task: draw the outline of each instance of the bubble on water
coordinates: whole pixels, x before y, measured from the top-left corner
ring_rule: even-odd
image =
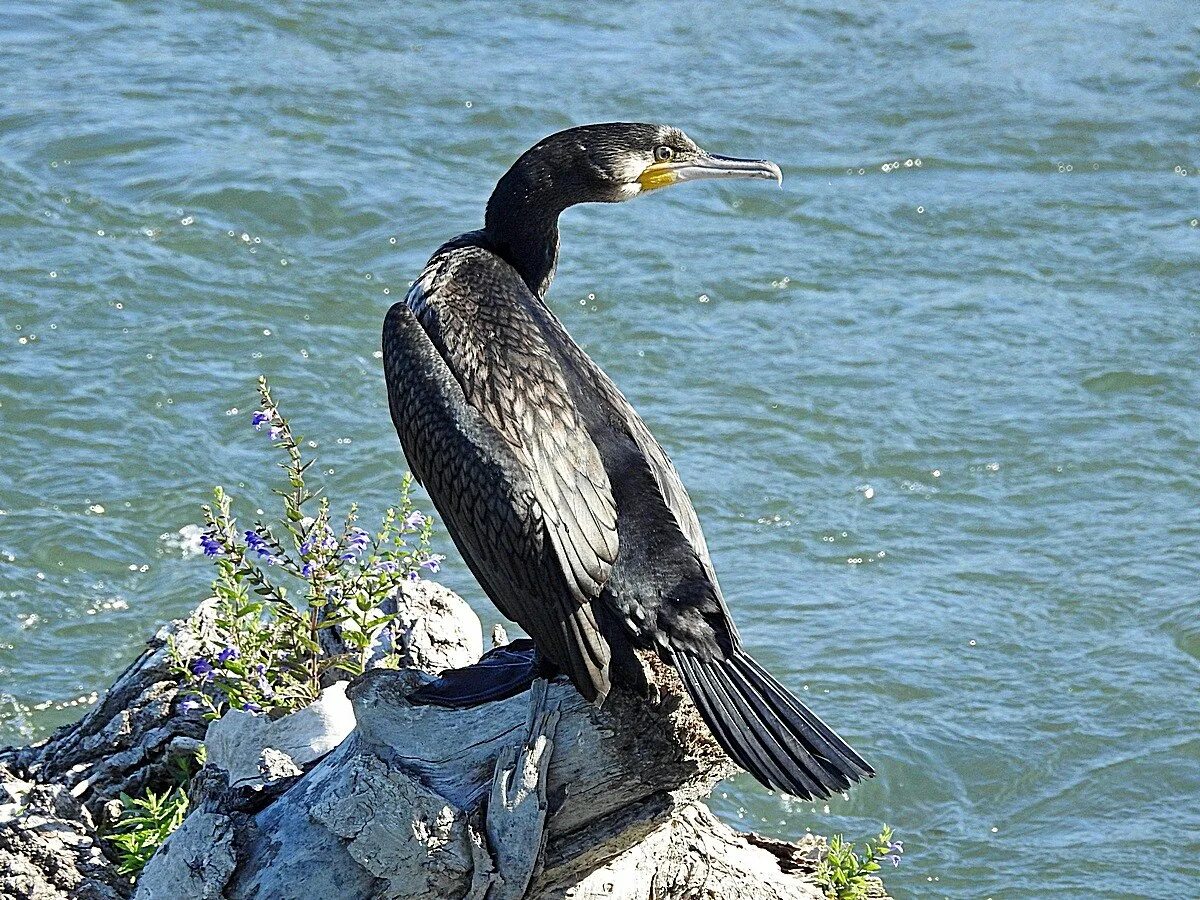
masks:
[[[941,472],[939,469],[935,469],[931,471],[931,475],[936,478],[940,477],[941,476]]]
[[[992,827],[991,829],[991,833],[996,833],[998,832],[998,828],[996,827]]]
[[[193,224],[195,220],[194,216],[186,216],[180,220],[180,224],[186,226]]]
[[[105,230],[103,229],[98,229],[96,233],[99,236],[105,236]]]
[[[382,359],[383,355],[382,350],[377,350],[372,353],[373,358],[378,359]]]
[[[1058,172],[1061,173],[1065,172],[1065,165],[1063,164],[1058,164],[1057,167]]]
[[[263,335],[266,336],[271,336],[271,330],[269,329],[263,329]]]
[[[58,327],[56,323],[51,323],[49,326],[50,330],[57,330]]]
[[[390,288],[384,288],[382,292],[386,295],[390,295]]]
[[[23,336],[18,339],[19,344],[24,345],[28,343],[28,338]]]
[[[711,301],[708,295],[704,293],[699,295],[698,300],[701,303],[707,303]]]
[[[365,279],[369,281],[370,280],[372,280],[373,276],[370,272],[365,274]]]
[[[915,211],[919,214],[924,214],[925,210],[923,206],[918,206]]]
[[[975,647],[977,643],[976,640],[972,639],[968,641],[969,646]]]
[[[239,414],[239,409],[236,407],[232,407],[225,411],[225,415],[230,416],[234,416]]]
[[[302,348],[300,352],[301,357],[305,359],[309,358],[309,350]]]
[[[101,504],[94,504],[88,507],[89,512],[97,515],[104,514],[105,510]]]
[[[593,301],[596,299],[596,295],[594,293],[590,293],[586,296],[589,301]]]
[[[390,237],[389,240],[389,244],[395,245],[397,242],[397,238],[395,237]]]
[[[280,265],[283,266],[287,266],[288,262],[286,258],[281,258],[280,261]]]
[[[472,108],[473,104],[472,101],[466,101],[464,105],[465,105],[465,108]]]
[[[247,243],[251,242],[251,236],[247,233],[243,232],[240,237],[242,241]]]
[[[915,167],[922,167],[923,163],[922,159],[918,158],[914,158],[913,162]]]
[[[1071,164],[1067,164],[1065,168],[1066,172],[1070,172],[1073,171],[1073,167]]]
[[[235,231],[231,230],[230,229],[227,233],[229,237],[235,237]]]
[[[858,174],[860,175],[864,175],[865,173],[865,169],[863,168],[859,168],[858,170]]]
[[[1194,218],[1190,220],[1190,226],[1194,228],[1196,227],[1200,227],[1200,219]]]
[[[848,168],[846,174],[849,175],[853,175],[854,173],[854,169],[852,168]]]
[[[914,164],[914,160],[911,158],[904,160],[904,166],[907,168],[911,168]]]
[[[1092,167],[1095,172],[1099,169],[1099,164],[1097,163],[1093,163]]]
[[[52,161],[50,165],[51,168],[57,168],[58,166],[58,162],[56,161]]]
[[[259,237],[254,237],[253,239],[253,243],[256,244],[260,244],[261,242],[261,238]]]
[[[59,274],[55,271],[50,271],[49,273],[49,277],[52,278],[57,278],[57,274]]]
[[[1000,466],[998,462],[992,462],[985,465],[987,471],[995,472],[999,470]]]
[[[253,359],[257,360],[262,358],[262,354],[263,353],[255,351],[257,352],[252,353],[252,359]]]
[[[114,305],[115,308],[119,310],[123,309],[123,303],[117,301]]]

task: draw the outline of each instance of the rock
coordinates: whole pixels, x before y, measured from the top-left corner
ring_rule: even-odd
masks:
[[[354,710],[346,696],[346,682],[339,682],[323,690],[318,700],[301,710],[274,720],[239,710],[231,710],[209,726],[205,739],[208,764],[227,771],[230,785],[236,787],[285,775],[299,774],[306,765],[322,757],[340,744],[355,728]]]
[[[483,653],[482,628],[478,619],[467,603],[455,593],[435,582],[422,580],[405,584],[385,603],[384,612],[397,612],[395,624],[398,649],[403,667],[417,669],[437,675],[445,669],[465,667],[475,662]]]
[[[23,810],[0,821],[0,899],[9,900],[125,900],[131,891],[131,880],[117,874],[115,868],[103,854],[88,812],[64,785],[34,785],[22,793]],[[15,779],[5,769],[0,769],[0,780],[10,785]]]
[[[811,839],[800,846],[737,833],[715,819],[701,802],[732,767],[705,728],[670,667],[644,656],[651,700],[614,690],[602,710],[594,708],[566,682],[538,682],[531,692],[473,709],[455,710],[409,704],[408,694],[431,677],[416,669],[371,669],[351,683],[328,686],[315,705],[277,721],[233,711],[207,730],[208,764],[191,780],[191,814],[158,850],[139,878],[137,898],[162,898],[427,900],[601,900],[816,900],[823,895],[811,878],[823,846]],[[131,786],[160,783],[173,754],[192,753],[199,744],[198,721],[174,712],[174,692],[161,633],[89,715],[36,747],[0,750],[0,898],[127,900],[133,887],[104,855],[93,821],[112,814],[110,800]],[[406,663],[433,672],[469,664],[482,652],[482,629],[467,605],[442,587],[422,582],[397,594],[398,648]]]
[[[233,847],[234,829],[230,816],[199,809],[190,815],[159,849],[143,870],[134,897],[138,900],[163,900],[167,898],[187,898],[191,900],[223,900],[225,886],[237,863]]]

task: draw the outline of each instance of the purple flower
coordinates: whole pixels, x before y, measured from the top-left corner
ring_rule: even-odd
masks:
[[[255,429],[261,431],[262,426],[270,421],[270,417],[265,411],[257,410],[252,415],[251,422]]]
[[[262,557],[267,565],[271,566],[279,564],[280,559],[273,554],[270,546],[263,537],[256,532],[248,529],[245,533],[245,539],[248,549],[252,550]]]
[[[201,536],[200,543],[205,555],[211,557],[215,557],[221,554],[221,546],[212,532],[207,532]]]
[[[186,714],[196,709],[200,708],[202,704],[195,696],[189,695],[181,700],[177,707],[177,711],[181,714]]]
[[[251,702],[242,703],[241,709],[244,711],[254,713],[261,712],[261,708],[258,704]]]
[[[420,580],[420,574],[416,571],[410,571],[407,575],[408,580],[415,582]]]
[[[387,572],[393,572],[397,571],[398,567],[394,561],[388,560],[375,562],[374,568],[376,571]]]
[[[418,565],[432,573],[436,573],[440,571],[440,563],[445,557],[438,554],[431,554]]]
[[[405,517],[402,524],[405,528],[420,528],[425,524],[426,518],[423,513],[418,510],[414,510]]]
[[[301,568],[301,576],[307,579],[312,577],[315,568],[311,562],[305,562]]]
[[[214,670],[212,665],[207,659],[200,657],[193,661],[190,668],[193,675],[200,678],[205,681],[211,681],[214,676]]]
[[[270,429],[270,437],[273,442],[279,440],[283,432],[282,428],[278,426],[272,426]]]
[[[887,846],[879,851],[879,859],[890,861],[895,868],[900,864],[901,856],[904,852],[903,841],[896,840],[888,842]]]
[[[238,651],[236,647],[228,646],[221,650],[217,657],[218,662],[222,664],[238,658]]]
[[[311,554],[313,549],[313,545],[311,541],[306,539],[300,544],[299,551],[302,556],[307,556]]]

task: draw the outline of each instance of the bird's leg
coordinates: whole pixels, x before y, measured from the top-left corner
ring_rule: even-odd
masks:
[[[434,705],[449,708],[465,709],[508,698],[528,690],[536,678],[553,677],[553,672],[528,639],[517,639],[507,644],[492,648],[476,663],[468,667],[444,670],[440,677],[414,690],[406,697],[410,703],[417,705]]]

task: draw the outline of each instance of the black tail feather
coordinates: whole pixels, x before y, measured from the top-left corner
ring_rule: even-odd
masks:
[[[765,785],[804,799],[825,798],[874,773],[873,769],[840,737],[754,661],[741,651],[728,658],[704,660],[678,651],[674,659],[685,686],[715,738],[732,759]]]

